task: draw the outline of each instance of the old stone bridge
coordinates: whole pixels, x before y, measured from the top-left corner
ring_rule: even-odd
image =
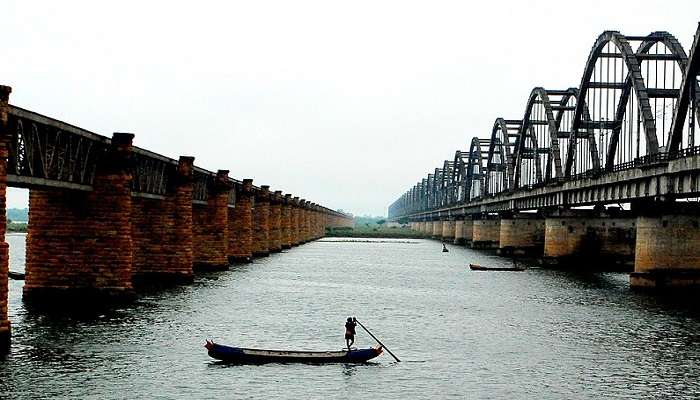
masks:
[[[11,186],[29,189],[29,219],[26,243],[26,277],[23,292],[24,300],[42,305],[65,300],[76,300],[80,302],[123,300],[134,296],[134,283],[146,281],[185,283],[193,281],[193,272],[198,269],[227,269],[230,262],[244,261],[305,243],[323,236],[326,227],[351,226],[353,220],[349,216],[292,195],[270,190],[268,186],[255,187],[251,179],[236,180],[228,176],[228,170],[208,171],[194,165],[194,157],[183,156],[176,160],[133,146],[134,134],[115,133],[109,138],[9,104],[10,87],[0,86],[0,265],[0,348],[7,348],[10,340],[10,322],[8,318],[8,245],[5,240],[6,226],[6,187]]]
[[[488,139],[473,138],[468,149],[460,150],[411,188],[389,207],[390,219],[407,221],[415,229],[445,240],[471,244],[474,248],[495,248],[504,254],[532,254],[540,256],[544,262],[567,266],[583,262],[588,265],[633,264],[630,282],[634,288],[700,287],[700,172],[700,105],[700,43],[700,25],[688,55],[674,36],[667,32],[655,32],[642,36],[629,36],[613,31],[605,31],[596,40],[587,59],[579,86],[560,90],[535,87],[529,95],[522,119],[496,118]]]

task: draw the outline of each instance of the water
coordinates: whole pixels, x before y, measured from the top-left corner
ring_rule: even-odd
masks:
[[[587,275],[532,269],[525,272],[477,272],[464,268],[470,262],[492,265],[508,265],[508,260],[454,246],[444,254],[438,242],[413,240],[409,243],[341,243],[315,242],[221,273],[199,275],[193,285],[144,293],[133,306],[85,317],[51,316],[24,310],[21,300],[21,282],[10,282],[10,311],[14,329],[12,353],[0,365],[0,398],[286,398],[301,399],[568,398],[697,398],[700,394],[700,314],[663,299],[630,292],[626,274],[606,273]],[[404,361],[396,364],[386,352],[374,363],[363,365],[291,365],[235,366],[218,364],[209,359],[203,347],[205,337],[222,343],[253,347],[327,350],[342,348],[345,317],[355,315]],[[12,270],[23,270],[24,235],[9,236]],[[357,345],[371,345],[371,339],[358,328]]]

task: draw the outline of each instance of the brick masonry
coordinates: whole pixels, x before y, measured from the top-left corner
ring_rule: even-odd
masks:
[[[240,185],[236,185],[236,203],[232,213],[229,209],[229,238],[228,255],[229,261],[236,262],[247,262],[251,260],[252,254],[252,224],[253,220],[252,207],[252,198],[253,194],[252,179],[244,179]]]
[[[11,88],[6,86],[0,86],[0,354],[4,353],[10,345],[11,330],[11,326],[8,315],[8,272],[9,268],[8,245],[5,238],[6,228],[6,199],[7,177],[7,167],[9,152],[9,147],[10,133],[7,128],[8,116],[8,101]]]
[[[87,192],[58,189],[34,189],[30,191],[28,232],[26,240],[26,276],[24,288],[25,301],[39,301],[50,305],[53,299],[86,301],[90,298],[120,300],[133,297],[132,275],[133,251],[131,230],[130,157],[132,153],[133,135],[115,133],[109,151],[99,160],[93,183],[93,191]]]
[[[261,186],[260,190],[256,191],[255,204],[253,211],[253,241],[252,248],[253,256],[265,256],[269,255],[269,233],[270,197],[269,186]]]
[[[219,170],[213,183],[208,191],[207,205],[193,205],[193,256],[194,260],[193,267],[198,270],[225,270],[229,268],[228,257],[229,234],[228,217],[228,203],[229,193],[233,188],[228,178],[228,170]]]
[[[281,209],[281,245],[282,249],[288,249],[292,247],[292,221],[293,217],[292,204],[292,198],[290,194],[286,194],[282,200]]]
[[[292,200],[291,225],[291,245],[296,246],[300,244],[300,210],[299,206],[300,202],[298,197],[294,197]]]
[[[173,183],[163,199],[138,197],[132,197],[132,235],[134,244],[133,279],[135,283],[166,283],[191,282],[193,278],[193,207],[192,203],[193,189],[193,157],[180,157]]]
[[[277,252],[281,251],[282,247],[282,193],[281,191],[275,191],[271,196],[270,200],[269,225],[269,237],[268,248],[270,252]]]

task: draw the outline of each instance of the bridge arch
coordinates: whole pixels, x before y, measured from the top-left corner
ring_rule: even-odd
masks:
[[[452,185],[454,192],[454,203],[465,203],[468,199],[468,191],[466,185],[466,173],[468,166],[469,152],[465,151],[457,150],[454,157],[453,164]]]
[[[622,123],[616,110],[625,109],[628,103],[623,95],[627,80],[634,94],[635,102],[629,102],[628,122],[626,126],[631,130],[630,138],[638,138],[633,147],[637,153],[654,154],[659,152],[656,122],[650,103],[649,94],[642,72],[639,57],[632,49],[629,40],[641,40],[636,37],[627,37],[615,31],[605,31],[598,37],[588,57],[581,80],[569,141],[565,172],[566,177],[591,170],[598,171],[607,158],[607,154],[600,154],[599,150],[607,151],[613,129],[622,129]],[[584,149],[577,145],[580,138],[588,139],[588,154],[582,154]],[[584,111],[588,107],[590,120],[584,119]]]
[[[488,150],[490,143],[490,139],[481,139],[477,137],[474,137],[471,142],[467,167],[467,173],[466,177],[468,193],[468,201],[482,197],[485,193],[485,179],[486,163],[488,156]]]
[[[700,135],[700,33],[700,23],[699,23],[692,46],[689,52],[690,55],[684,68],[683,79],[679,88],[679,97],[674,109],[670,132],[669,133],[670,138],[668,147],[668,151],[673,152],[677,152],[683,148],[692,148],[700,144],[696,135]],[[684,132],[686,135],[687,139],[684,145],[683,141]]]
[[[511,158],[514,151],[515,141],[518,135],[522,121],[518,120],[508,120],[501,118],[497,118],[494,123],[491,134],[487,159],[486,177],[485,190],[487,194],[493,195],[510,189],[513,175],[512,171]]]

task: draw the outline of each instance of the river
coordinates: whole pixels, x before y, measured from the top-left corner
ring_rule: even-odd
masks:
[[[150,398],[430,399],[495,398],[509,399],[614,398],[697,398],[700,394],[700,313],[674,300],[632,292],[625,273],[587,274],[532,268],[524,272],[483,272],[467,270],[466,264],[509,265],[508,260],[486,253],[448,245],[450,252],[442,254],[440,242],[425,240],[386,240],[382,243],[333,242],[327,238],[217,273],[199,274],[193,285],[142,292],[132,306],[84,315],[52,315],[25,310],[21,300],[21,281],[10,282],[10,318],[13,324],[12,352],[0,364],[0,398]],[[355,315],[403,361],[397,364],[387,353],[365,365],[221,365],[208,357],[203,346],[206,337],[224,344],[264,348],[339,350],[343,345],[344,320]],[[24,235],[9,235],[11,270],[24,270]],[[357,346],[373,345],[372,339],[358,327]]]

